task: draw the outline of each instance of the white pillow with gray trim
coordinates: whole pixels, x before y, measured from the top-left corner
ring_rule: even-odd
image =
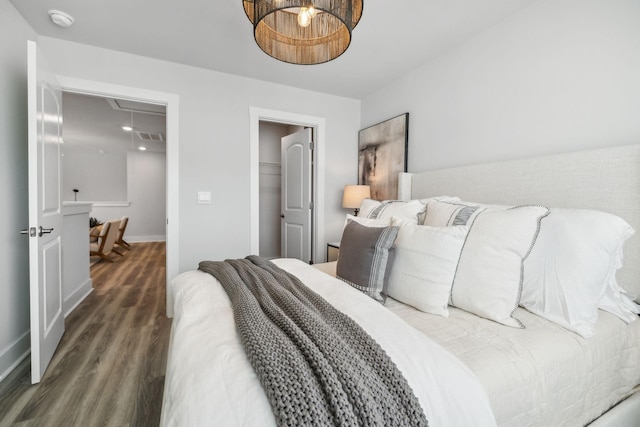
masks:
[[[343,229],[343,231],[349,221],[354,221],[362,225],[369,227],[386,227],[391,225],[391,218],[370,218],[359,216],[355,216],[347,213]]]
[[[370,199],[364,199],[361,205],[359,217],[374,219],[390,219],[394,216],[400,218],[411,221],[415,224],[417,224],[419,215],[424,212],[425,204],[419,200],[403,201],[378,201]]]
[[[523,279],[523,265],[534,245],[542,220],[549,212],[549,208],[538,206],[519,206],[500,211],[484,211],[478,214],[469,229],[460,258],[451,293],[451,305],[508,326],[524,328],[523,324],[512,316],[519,303]]]
[[[431,199],[426,202],[426,207],[424,216],[422,219],[421,224],[425,225],[442,227],[456,225],[465,225],[472,222],[473,218],[482,211],[487,209],[487,207],[472,203],[464,202],[459,200],[449,200]],[[500,210],[504,209],[505,207],[500,208]]]
[[[500,207],[496,206],[478,208],[477,203],[429,201],[424,225],[443,226],[464,222],[465,216],[469,230],[460,257],[451,292],[450,304],[464,310],[508,326],[523,328],[523,324],[512,316],[520,301],[523,278],[523,265],[533,246],[539,231],[542,219],[549,214],[549,209],[541,206]],[[475,208],[465,212],[464,207]],[[448,214],[442,214],[446,209],[450,209]],[[432,214],[435,210],[439,211],[438,215]]]
[[[415,224],[422,223],[427,203],[431,200],[438,200],[455,201],[460,199],[456,197],[446,196],[440,196],[436,197],[423,199],[416,199],[408,201],[400,201],[392,200],[380,201],[369,199],[364,199],[360,208],[360,217],[381,219],[385,218],[390,220],[393,216],[405,220],[409,220]]]

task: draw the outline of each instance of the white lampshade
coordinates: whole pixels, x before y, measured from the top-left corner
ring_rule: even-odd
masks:
[[[356,214],[360,207],[363,200],[370,197],[370,186],[366,185],[346,185],[344,189],[342,206],[345,208],[350,208],[355,210]]]

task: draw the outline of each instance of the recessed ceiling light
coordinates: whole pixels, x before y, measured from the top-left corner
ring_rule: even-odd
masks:
[[[139,146],[139,150],[144,151],[146,150],[146,147],[142,146]]]
[[[129,126],[122,126],[122,129],[125,131],[129,132],[133,130],[133,128]]]
[[[53,22],[57,25],[61,27],[66,28],[70,27],[74,22],[74,18],[70,15],[64,12],[57,10],[52,9],[48,11],[50,17]]]

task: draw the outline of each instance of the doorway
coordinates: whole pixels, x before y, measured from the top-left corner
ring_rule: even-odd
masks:
[[[259,255],[266,258],[278,258],[282,257],[281,244],[281,205],[282,195],[281,176],[282,172],[281,153],[281,138],[301,130],[301,126],[265,121],[259,121],[259,189],[259,224],[260,228],[259,235]]]
[[[260,236],[261,226],[260,197],[260,122],[267,122],[281,126],[293,126],[298,129],[306,127],[313,129],[314,139],[313,161],[314,166],[312,175],[314,208],[311,221],[312,225],[311,238],[312,244],[310,262],[315,263],[324,261],[324,252],[322,248],[324,244],[324,159],[324,147],[326,122],[324,118],[279,111],[262,109],[250,106],[250,158],[251,204],[251,253],[260,253]],[[274,165],[266,165],[267,169]],[[278,211],[278,215],[282,212]]]
[[[165,241],[166,234],[166,106],[91,95],[63,92],[63,133],[64,143],[62,147],[62,198],[64,203],[75,202],[92,203],[91,216],[99,224],[127,216],[126,239],[131,242]]]
[[[294,258],[311,263],[313,258],[313,178],[313,128],[272,122],[260,121],[260,205],[259,209],[260,225],[260,248],[259,255],[266,258]]]
[[[63,91],[73,93],[125,100],[165,106],[166,110],[166,244],[166,281],[165,286],[167,290],[171,279],[179,273],[178,243],[179,207],[178,201],[179,177],[179,96],[174,94],[112,84],[60,76],[58,78]],[[168,317],[173,317],[173,302],[171,293],[166,291],[166,313]]]

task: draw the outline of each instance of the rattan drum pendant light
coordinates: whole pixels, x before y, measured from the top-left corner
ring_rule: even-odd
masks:
[[[310,65],[331,61],[344,53],[350,44],[352,31],[360,19],[363,8],[363,0],[243,0],[244,9],[254,28],[254,36],[257,44],[267,54],[279,60],[290,63]]]

